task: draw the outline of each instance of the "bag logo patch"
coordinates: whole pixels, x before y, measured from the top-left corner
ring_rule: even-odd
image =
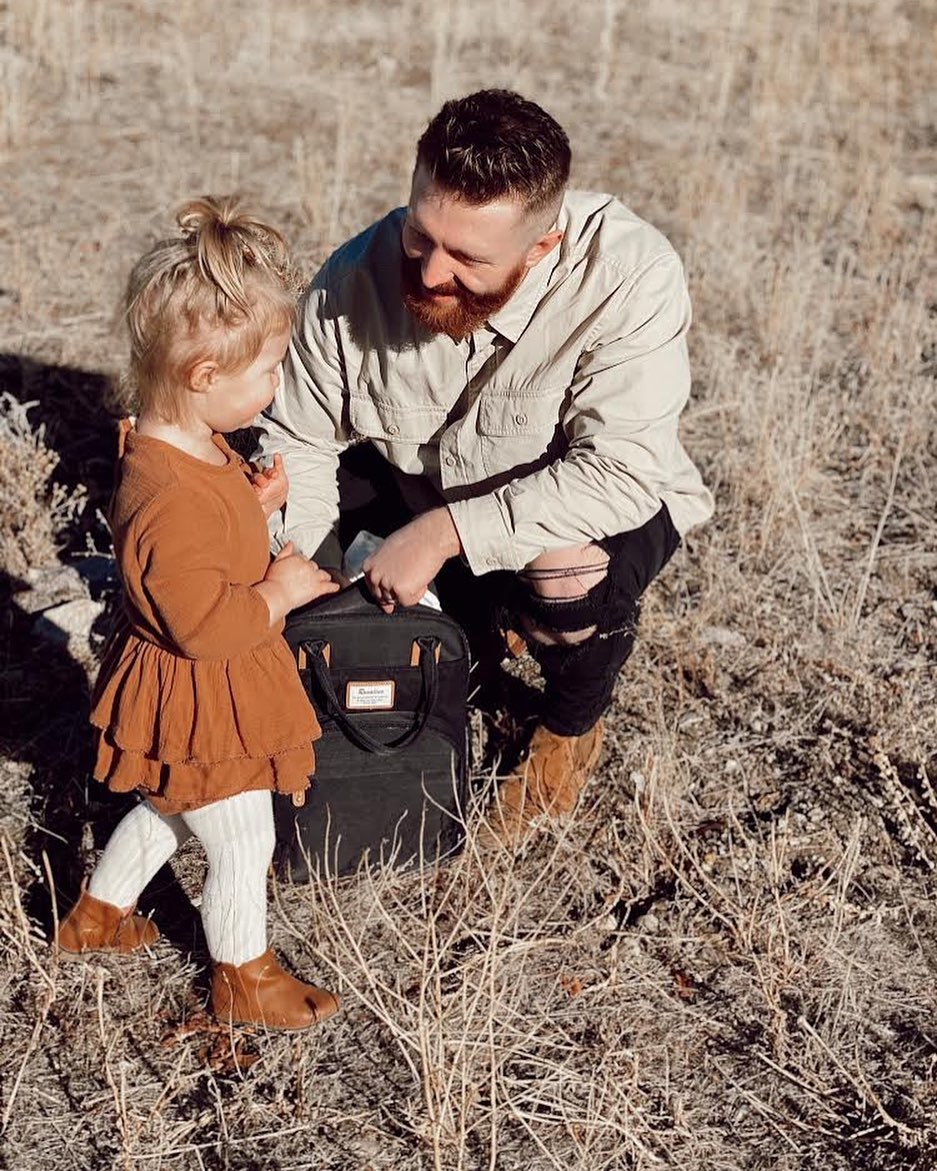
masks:
[[[345,699],[345,708],[350,711],[375,710],[393,710],[395,698],[395,682],[391,680],[361,682],[349,681],[346,686]]]

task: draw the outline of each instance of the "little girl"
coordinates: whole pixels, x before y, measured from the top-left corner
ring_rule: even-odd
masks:
[[[292,793],[299,804],[315,767],[311,742],[320,732],[281,631],[288,611],[339,588],[326,572],[286,547],[271,562],[266,517],[285,503],[288,483],[279,457],[268,471],[252,474],[220,434],[248,425],[274,399],[295,311],[285,244],[279,233],[241,210],[233,199],[189,202],[177,213],[181,235],[159,243],[136,264],[129,281],[125,306],[131,341],[130,374],[137,398],[136,424],[123,424],[110,522],[124,589],[123,618],[107,646],[93,699],[92,722],[99,731],[95,776],[116,791],[138,790],[143,800],[118,824],[79,900],[60,926],[56,943],[64,952],[133,951],[159,938],[154,923],[133,913],[139,893],[182,843],[194,833],[209,858],[200,912],[213,965],[211,1007],[221,1021],[301,1030],[335,1013],[338,997],[286,974],[266,945],[266,879],[275,843],[271,790]]]

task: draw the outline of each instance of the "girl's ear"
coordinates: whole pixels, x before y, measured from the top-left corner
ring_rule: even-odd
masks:
[[[190,370],[188,374],[189,387],[196,392],[203,393],[210,390],[218,371],[217,363],[208,360],[204,360],[196,363]]]

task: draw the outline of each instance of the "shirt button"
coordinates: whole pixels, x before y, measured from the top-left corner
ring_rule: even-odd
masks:
[[[399,425],[392,423],[387,427],[388,434],[393,435],[398,435],[400,430]]]
[[[446,465],[450,467],[454,467],[456,463],[455,457],[451,455],[445,456],[445,461]]]
[[[523,413],[519,413],[514,416],[514,420],[517,425],[522,426],[526,424],[528,420],[527,414]]]

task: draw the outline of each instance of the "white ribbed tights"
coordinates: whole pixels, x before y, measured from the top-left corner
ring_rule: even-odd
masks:
[[[275,843],[271,792],[248,791],[178,815],[162,815],[144,801],[123,818],[109,840],[87,887],[92,897],[123,908],[135,904],[146,885],[189,836],[195,835],[205,850],[209,865],[201,900],[201,916],[209,951],[213,961],[239,965],[255,958],[267,950],[266,921],[266,879]]]

